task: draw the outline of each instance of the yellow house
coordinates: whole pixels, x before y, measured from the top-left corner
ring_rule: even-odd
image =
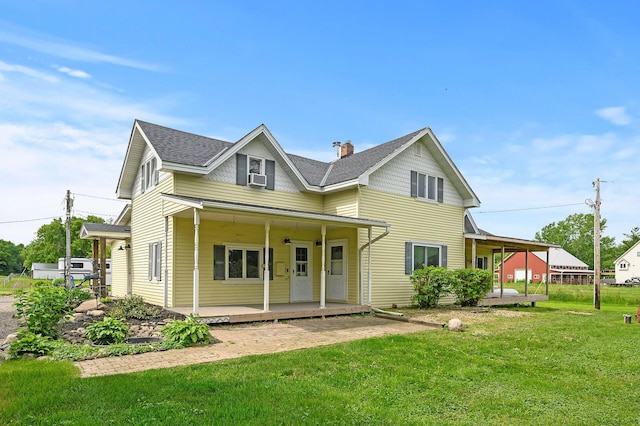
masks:
[[[112,250],[112,293],[116,296],[138,294],[151,303],[212,317],[257,312],[265,318],[279,309],[297,310],[308,316],[308,309],[326,312],[363,312],[372,307],[408,306],[413,292],[409,277],[414,268],[427,264],[457,269],[476,264],[465,251],[466,209],[479,206],[479,200],[429,127],[357,153],[349,141],[338,147],[339,155],[335,161],[323,162],[286,153],[264,124],[234,143],[192,134],[136,120],[132,131],[116,190],[118,198],[131,200],[114,225],[131,231],[108,240]]]

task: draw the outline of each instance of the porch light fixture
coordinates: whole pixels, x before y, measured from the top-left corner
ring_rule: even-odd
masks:
[[[322,241],[320,240],[316,240],[315,243],[316,246],[322,246]]]
[[[117,249],[121,251],[123,250],[126,250],[131,248],[131,245],[129,244],[125,244],[127,245],[122,245]]]
[[[283,244],[288,245],[292,242],[291,241],[290,238],[286,237],[285,237],[283,241]]]

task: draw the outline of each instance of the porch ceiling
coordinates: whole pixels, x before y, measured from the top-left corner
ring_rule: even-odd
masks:
[[[475,240],[478,246],[495,250],[502,250],[503,245],[506,252],[533,251],[545,251],[550,248],[559,247],[559,245],[542,242],[493,235],[477,234],[464,234],[465,239]]]

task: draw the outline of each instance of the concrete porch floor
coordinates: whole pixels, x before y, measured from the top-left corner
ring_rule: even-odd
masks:
[[[371,307],[366,305],[335,303],[327,303],[325,308],[321,309],[318,302],[306,302],[302,303],[286,303],[270,304],[269,312],[264,312],[262,304],[256,304],[225,306],[201,306],[198,310],[198,315],[202,321],[209,324],[224,323],[243,323],[247,322],[320,317],[366,313],[371,312]],[[176,307],[165,309],[188,316],[193,311],[193,307]]]

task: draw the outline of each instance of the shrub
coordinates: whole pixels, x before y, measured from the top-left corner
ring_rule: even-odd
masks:
[[[124,319],[131,318],[143,320],[155,317],[159,315],[160,311],[157,307],[146,304],[141,296],[137,295],[131,295],[115,302],[115,306],[111,308],[110,313],[113,316]]]
[[[161,332],[169,344],[177,344],[181,347],[185,347],[197,343],[208,343],[211,341],[211,337],[208,325],[200,321],[198,317],[192,314],[183,321],[172,320],[162,328]]]
[[[420,308],[431,308],[437,306],[439,300],[442,294],[447,293],[453,285],[455,279],[452,275],[450,271],[443,267],[428,266],[424,268],[415,270],[412,274],[410,278],[416,293],[411,299],[417,303]]]
[[[83,297],[76,292],[72,292],[64,287],[57,287],[44,282],[40,282],[33,286],[32,291],[19,293],[18,297],[14,305],[17,311],[17,317],[25,319],[26,323],[26,328],[32,333],[55,338],[57,335],[57,327],[60,320],[73,311],[73,310],[79,303],[77,303],[78,298]]]
[[[41,334],[36,334],[24,328],[19,331],[18,336],[19,339],[11,343],[9,347],[9,356],[12,358],[18,358],[26,354],[32,354],[36,356],[40,356],[47,355],[53,348],[52,341],[49,336],[45,336]]]
[[[129,330],[129,326],[124,320],[111,316],[103,318],[103,320],[89,325],[86,329],[86,334],[94,343],[103,344],[122,343],[124,342]]]
[[[455,278],[453,285],[450,290],[455,293],[457,301],[462,306],[477,306],[478,301],[484,297],[491,289],[492,283],[492,276],[490,271],[477,269],[461,269],[453,271]]]

